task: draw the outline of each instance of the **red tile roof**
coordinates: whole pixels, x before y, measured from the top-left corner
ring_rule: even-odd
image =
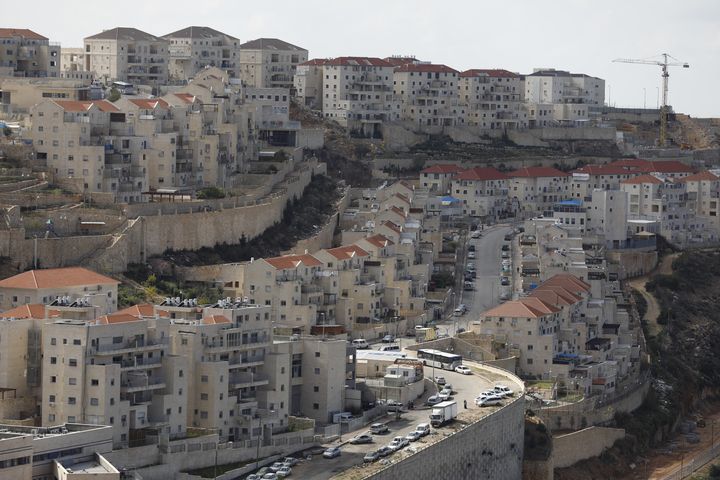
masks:
[[[28,271],[0,281],[0,288],[27,289],[37,289],[58,288],[74,286],[111,284],[116,285],[121,282],[81,267],[68,267],[66,268],[60,268]]]
[[[566,290],[560,286],[550,286],[540,286],[530,292],[530,297],[536,297],[541,299],[546,303],[557,306],[568,305],[572,305],[580,301],[582,298]]]
[[[187,93],[175,93],[174,95],[184,102],[188,104],[190,104],[194,102],[196,97],[194,95]]]
[[[161,98],[154,98],[152,99],[130,99],[130,102],[143,109],[152,110],[158,107],[165,108],[165,109],[169,108],[169,104]]]
[[[364,239],[369,243],[379,248],[383,248],[394,244],[394,242],[390,239],[381,234],[376,234],[371,236]]]
[[[388,67],[392,67],[392,65],[386,61],[376,57],[355,57],[350,56],[346,57],[339,57],[327,60],[324,65],[329,66],[365,66]]]
[[[29,39],[44,40],[48,40],[48,38],[41,35],[31,30],[27,29],[1,28],[0,29],[0,38],[7,38],[20,37]]]
[[[541,283],[540,287],[553,286],[558,286],[562,287],[576,295],[580,295],[590,291],[590,285],[571,274],[558,274]]]
[[[545,177],[567,177],[571,174],[564,172],[552,167],[524,167],[508,173],[508,177],[530,178]]]
[[[222,315],[212,315],[205,317],[202,319],[202,323],[205,324],[225,324],[232,323],[226,316]]]
[[[702,171],[695,174],[687,176],[678,180],[680,182],[688,182],[709,181],[715,181],[720,180],[720,178],[709,171]]]
[[[458,174],[456,178],[458,180],[482,181],[491,180],[504,180],[509,178],[507,175],[491,167],[476,167],[471,169],[465,170]]]
[[[137,304],[115,312],[117,314],[128,314],[133,315],[139,317],[154,317],[156,312],[155,311],[155,306],[151,304],[148,303],[144,304]],[[169,316],[168,312],[164,310],[158,310],[157,313],[160,316]]]
[[[527,306],[532,308],[545,314],[551,314],[556,313],[560,311],[560,309],[549,303],[544,302],[541,298],[533,297],[526,297],[518,300],[519,301]]]
[[[481,77],[488,76],[486,77],[507,78],[517,78],[521,77],[517,74],[504,69],[471,69],[460,73],[459,77]]]
[[[96,319],[96,324],[111,324],[126,323],[138,321],[141,321],[142,319],[134,315],[126,313],[116,313],[103,316]]]
[[[401,231],[400,226],[396,225],[395,223],[388,220],[387,220],[381,224],[389,228],[398,234],[401,234]]]
[[[343,260],[350,259],[358,257],[364,257],[369,256],[370,253],[356,245],[348,245],[329,249],[325,250],[331,255],[339,260]]]
[[[322,262],[313,256],[308,254],[302,255],[288,255],[263,259],[276,269],[280,270],[289,269],[294,269],[300,267],[300,265],[304,265],[308,267],[322,266]]]
[[[508,301],[486,311],[479,316],[484,317],[499,317],[522,318],[538,318],[547,314],[542,310],[540,310],[534,306],[529,304],[531,302],[525,303],[517,300],[515,301]]]
[[[456,174],[463,171],[464,169],[458,165],[454,164],[437,164],[425,168],[419,173],[430,174]]]
[[[419,62],[415,57],[387,57],[383,59],[394,66],[401,66],[406,64]]]
[[[6,311],[0,314],[0,318],[30,319],[44,319],[46,307],[42,304],[26,304]]]
[[[622,159],[606,165],[588,165],[574,171],[576,173],[588,173],[594,175],[613,175],[618,174],[622,175],[657,172],[660,173],[693,173],[694,169],[678,161],[650,161],[639,159]]]
[[[298,64],[298,66],[321,66],[326,64],[329,60],[327,59],[315,58],[317,59],[312,59],[302,63]]]
[[[619,183],[624,184],[643,184],[647,183],[652,184],[662,184],[663,181],[656,177],[652,175],[648,174],[643,174],[637,176],[633,178],[623,180]]]
[[[412,63],[407,63],[397,67],[393,70],[400,73],[407,72],[432,73],[445,73],[456,74],[460,73],[456,70],[443,64]]]
[[[404,219],[406,216],[406,215],[404,211],[398,207],[393,205],[393,206],[390,207],[389,210],[403,217]]]
[[[86,112],[95,105],[100,111],[107,112],[121,112],[114,104],[104,100],[86,101],[60,100],[55,100],[54,102],[66,111],[69,112]]]

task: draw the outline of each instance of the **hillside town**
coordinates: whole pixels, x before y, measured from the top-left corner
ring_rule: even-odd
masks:
[[[608,105],[605,79],[556,67],[513,73],[510,66],[482,65],[462,71],[432,60],[403,55],[326,57],[275,37],[245,41],[207,26],[189,26],[161,36],[130,27],[85,32],[81,47],[68,47],[20,26],[0,29],[0,457],[0,479],[278,479],[390,479],[405,478],[550,479],[634,436],[617,419],[642,409],[653,395],[647,307],[630,281],[653,273],[666,252],[717,247],[720,242],[720,144],[705,141],[716,128],[662,108],[624,109]]]

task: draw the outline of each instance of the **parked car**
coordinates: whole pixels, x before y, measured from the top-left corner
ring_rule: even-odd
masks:
[[[373,439],[371,435],[366,433],[367,434],[361,434],[354,437],[350,440],[351,445],[352,444],[363,444],[372,443]]]
[[[270,471],[275,473],[281,468],[286,465],[283,464],[285,463],[279,462],[274,462],[269,468]]]
[[[367,453],[363,458],[363,461],[369,463],[376,461],[381,457],[378,449],[377,451],[372,451]]]
[[[339,447],[330,447],[323,452],[323,457],[329,459],[337,457],[341,455],[341,451]]]
[[[416,431],[421,433],[421,436],[425,436],[429,434],[430,434],[430,424],[428,423],[422,423],[417,425],[416,430]]]
[[[510,249],[510,245],[508,244],[504,244],[503,246],[502,244],[501,250],[504,251],[509,251]]]
[[[494,387],[494,391],[507,397],[513,396],[514,392],[508,386],[500,384]]]
[[[427,404],[431,406],[441,402],[442,401],[438,395],[437,394],[429,397],[428,398],[426,402]]]
[[[296,465],[300,461],[296,458],[294,457],[286,457],[283,459],[283,463],[291,467]]]
[[[370,432],[373,434],[384,434],[389,432],[389,429],[387,425],[382,423],[375,423],[370,426]]]
[[[404,437],[410,442],[414,442],[418,440],[423,435],[419,432],[417,431],[413,431],[408,434]]]
[[[451,388],[448,388],[446,387],[441,390],[440,394],[445,394],[449,396],[453,394],[453,392]]]
[[[388,445],[388,447],[392,449],[393,451],[397,451],[403,448],[408,445],[409,445],[409,441],[404,437],[400,436],[396,436]]]
[[[405,406],[401,403],[393,400],[390,400],[386,403],[387,407],[387,411],[390,412],[396,412],[403,411]]]
[[[440,400],[440,402],[444,402],[450,400],[451,396],[451,394],[450,394],[443,390],[443,391],[439,393],[436,395]]]
[[[458,307],[454,309],[453,314],[455,316],[461,316],[465,313],[464,310]]]
[[[472,372],[470,368],[466,366],[462,365],[459,366],[455,368],[455,372],[465,375],[470,375]]]
[[[356,347],[358,349],[369,349],[370,347],[368,343],[365,339],[356,339],[352,341],[352,345]]]
[[[510,285],[510,281],[508,277],[502,277],[501,280],[501,285],[504,286],[508,286]]]
[[[504,241],[512,241],[513,237],[513,235],[511,234],[506,234],[504,237]]]
[[[387,446],[381,446],[377,451],[378,455],[382,458],[387,456],[394,452],[394,451]]]
[[[291,467],[289,467],[285,465],[286,466],[281,467],[276,473],[277,477],[282,478],[283,478],[287,477],[291,475],[292,471]]]
[[[474,251],[469,251],[467,254],[467,258],[470,259],[475,259],[476,256]]]
[[[475,270],[476,268],[476,266],[474,262],[467,262],[466,267],[467,269],[471,270]]]
[[[261,477],[262,479],[263,480],[277,480],[278,477],[276,473],[272,472],[268,472]]]
[[[475,245],[471,244],[470,246],[469,244],[468,251],[471,252],[475,252],[476,250]]]
[[[502,258],[505,259],[506,259],[510,257],[510,253],[507,251],[503,251],[501,254]]]
[[[386,334],[382,339],[382,343],[392,343],[395,341],[395,337],[392,335],[390,334]]]
[[[502,300],[509,300],[510,298],[510,293],[508,292],[504,292],[500,294],[499,299]]]
[[[466,313],[467,311],[467,305],[462,303],[458,305],[458,308],[462,309],[463,313]]]
[[[442,376],[436,376],[435,379],[434,378],[436,384],[441,385],[445,385],[446,383],[446,379]]]
[[[247,480],[261,480],[261,476],[260,476],[256,474],[250,474],[244,479]]]
[[[481,235],[480,231],[476,230],[471,234],[471,238],[476,239],[480,238],[481,236]]]
[[[481,407],[502,405],[502,397],[498,396],[487,396],[485,397],[480,397],[476,398],[475,402],[477,406]]]

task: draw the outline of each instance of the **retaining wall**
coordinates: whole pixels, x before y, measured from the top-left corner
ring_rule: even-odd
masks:
[[[607,428],[594,426],[575,432],[559,436],[553,437],[553,462],[554,468],[563,468],[568,467],[580,461],[601,455],[606,449],[611,447],[618,440],[624,438],[625,434],[625,429]]]

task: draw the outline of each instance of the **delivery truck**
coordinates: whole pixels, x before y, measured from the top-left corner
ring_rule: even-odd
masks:
[[[436,404],[433,408],[430,415],[431,425],[436,428],[437,428],[455,419],[458,414],[458,410],[456,401],[447,401]]]

